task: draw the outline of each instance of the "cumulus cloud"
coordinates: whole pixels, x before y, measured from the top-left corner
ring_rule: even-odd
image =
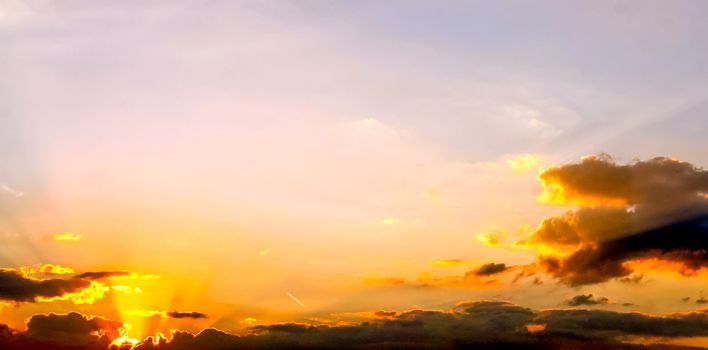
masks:
[[[0,330],[0,348],[11,350],[18,349],[46,350],[50,349],[74,349],[89,350],[108,349],[112,340],[120,336],[123,331],[123,323],[93,316],[87,316],[77,313],[72,313],[61,315],[51,313],[47,315],[35,315],[30,318],[27,324],[27,330],[22,332],[14,333],[5,327],[5,331]]]
[[[632,268],[625,263],[629,261],[653,258],[662,261],[674,262],[681,265],[681,271],[685,274],[690,274],[708,265],[708,216],[702,216],[697,218],[642,232],[618,239],[582,247],[566,257],[547,256],[539,259],[540,264],[549,273],[570,285],[579,285],[603,282],[613,278],[628,276],[633,272]]]
[[[679,207],[692,204],[704,198],[700,194],[708,191],[708,172],[689,163],[663,157],[657,157],[647,161],[636,161],[626,165],[619,165],[608,155],[583,157],[580,163],[551,167],[542,172],[538,177],[544,187],[544,191],[540,199],[551,203],[574,204],[585,206],[597,204],[602,205],[610,204],[617,205],[648,205],[668,207]]]
[[[542,202],[579,205],[578,209],[544,219],[536,230],[519,245],[541,245],[550,247],[559,253],[539,257],[539,265],[549,273],[563,282],[573,286],[603,282],[613,278],[626,278],[634,271],[630,262],[650,259],[678,264],[682,273],[688,275],[708,266],[708,201],[704,195],[708,190],[708,172],[685,162],[659,157],[646,161],[637,161],[624,165],[618,164],[608,155],[584,157],[580,162],[547,168],[537,176],[545,189],[539,197]]]

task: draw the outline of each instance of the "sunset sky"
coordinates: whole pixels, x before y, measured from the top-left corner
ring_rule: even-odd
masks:
[[[95,341],[118,343],[163,334],[171,342],[176,331],[198,334],[205,328],[240,336],[233,342],[284,335],[283,341],[327,347],[339,332],[392,329],[414,321],[429,332],[460,324],[507,341],[530,342],[541,332],[562,343],[570,333],[596,342],[708,346],[708,170],[708,1],[34,1],[0,0],[0,325],[0,347],[23,349],[33,340],[52,348]],[[459,343],[444,336],[423,338],[434,346]],[[70,322],[90,323],[90,331],[75,334]],[[397,328],[387,342],[411,336]],[[573,321],[583,309],[584,326]]]

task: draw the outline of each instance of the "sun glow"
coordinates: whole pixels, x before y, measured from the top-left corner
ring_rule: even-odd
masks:
[[[54,234],[53,236],[54,240],[59,241],[77,241],[81,239],[83,235],[78,235],[74,233],[70,232],[65,232],[63,233]]]

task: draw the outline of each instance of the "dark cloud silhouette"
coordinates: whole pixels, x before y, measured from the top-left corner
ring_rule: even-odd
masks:
[[[584,306],[601,305],[605,305],[609,303],[609,299],[604,297],[600,297],[596,298],[591,294],[587,294],[585,295],[577,295],[572,298],[566,302],[567,305],[572,306]]]
[[[569,333],[588,336],[601,336],[605,337],[620,334],[661,337],[701,337],[708,336],[708,312],[704,311],[684,313],[676,313],[663,316],[655,316],[638,313],[623,313],[601,310],[542,310],[534,321],[546,325],[544,332],[549,333]]]
[[[537,311],[501,301],[461,302],[449,311],[432,311],[382,312],[386,318],[372,318],[367,322],[338,326],[317,326],[295,323],[260,325],[250,328],[248,334],[239,336],[214,329],[205,329],[196,335],[180,331],[175,332],[170,340],[161,339],[157,342],[149,338],[135,346],[136,350],[158,349],[162,350],[271,349],[430,349],[449,348],[518,349],[578,349],[582,350],[637,349],[685,349],[680,347],[654,345],[650,346],[627,344],[620,342],[628,336],[663,337],[689,337],[708,336],[708,312],[675,313],[661,316],[594,310],[551,310]],[[13,333],[9,328],[0,326],[0,348],[10,350],[71,349],[75,350],[118,349],[109,342],[119,335],[122,324],[115,321],[71,313],[67,315],[35,315],[30,320],[26,331]],[[540,331],[528,332],[528,325],[543,325]]]
[[[476,270],[473,271],[475,275],[480,276],[487,276],[492,275],[506,271],[509,268],[503,263],[489,263],[483,265]]]
[[[15,270],[9,269],[0,269],[0,300],[19,302],[34,302],[41,298],[48,298],[61,297],[69,293],[74,293],[90,286],[91,282],[86,280],[78,279],[72,279],[68,280],[60,279],[50,279],[40,280],[27,277]]]
[[[612,278],[623,277],[634,272],[624,263],[632,260],[654,258],[659,260],[680,263],[684,274],[690,274],[703,267],[708,267],[708,214],[699,217],[675,223],[622,238],[600,243],[594,246],[586,246],[579,249],[567,257],[542,257],[538,260],[543,268],[552,275],[571,285],[577,285],[597,283],[606,281]]]
[[[33,315],[27,323],[27,330],[23,332],[13,333],[6,327],[0,327],[0,348],[10,350],[35,350],[64,349],[89,350],[108,349],[112,340],[119,336],[119,331],[123,323],[98,317],[88,317],[74,312],[64,315],[51,314],[47,315]]]
[[[130,272],[120,271],[98,271],[96,272],[86,272],[79,274],[75,275],[74,278],[92,280],[96,280],[105,279],[110,277],[125,276],[130,275]]]
[[[186,312],[170,311],[172,312],[167,312],[166,315],[171,318],[175,318],[179,319],[183,318],[196,319],[206,318],[209,317],[205,314],[197,312]]]

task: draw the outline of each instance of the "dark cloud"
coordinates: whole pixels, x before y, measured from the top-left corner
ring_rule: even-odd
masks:
[[[317,326],[295,323],[260,325],[248,329],[249,334],[238,336],[214,329],[206,329],[195,335],[180,331],[175,332],[169,341],[162,339],[155,341],[149,338],[135,346],[136,350],[157,349],[161,350],[272,349],[405,349],[473,348],[494,349],[560,349],[597,350],[622,349],[630,350],[649,349],[680,349],[676,347],[654,345],[650,347],[623,343],[627,336],[658,337],[693,337],[708,336],[708,312],[675,313],[661,316],[594,310],[551,310],[537,311],[501,301],[461,302],[449,311],[432,311],[416,310],[404,312],[382,312],[386,318],[372,318],[367,322],[337,326]],[[119,336],[122,323],[97,317],[89,317],[74,313],[66,315],[35,315],[29,320],[27,331],[14,333],[7,327],[0,327],[0,348],[10,350],[72,349],[77,350],[118,349],[109,345],[111,340]],[[533,332],[526,330],[529,325],[542,325],[541,329]]]
[[[619,204],[660,206],[666,208],[690,205],[700,200],[698,194],[708,192],[708,172],[689,163],[663,157],[658,157],[645,161],[635,161],[626,165],[616,164],[609,155],[583,157],[580,163],[568,164],[547,169],[539,175],[539,180],[543,183],[547,197],[551,201],[584,206],[595,204]]]
[[[41,298],[50,298],[61,297],[69,293],[74,293],[90,286],[91,282],[80,279],[72,279],[68,280],[60,279],[50,279],[40,280],[26,277],[17,271],[9,269],[0,269],[0,300],[19,302],[34,302]]]
[[[624,263],[633,260],[654,258],[663,261],[668,261],[681,264],[683,274],[690,274],[703,267],[708,267],[708,215],[705,215],[610,241],[600,243],[594,246],[586,246],[579,249],[567,257],[541,257],[539,261],[541,265],[549,273],[570,285],[579,285],[603,282],[613,278],[624,277],[634,272]]]
[[[586,294],[584,295],[577,295],[572,298],[566,302],[567,305],[572,306],[586,306],[601,305],[605,305],[609,303],[609,299],[604,297],[600,297],[596,298],[591,294]]]
[[[623,277],[618,279],[619,282],[630,284],[638,284],[642,283],[644,276],[643,274],[639,274],[630,276]]]
[[[576,246],[584,242],[599,242],[621,237],[628,234],[632,229],[631,214],[626,209],[606,206],[601,207],[581,208],[575,211],[569,211],[562,215],[544,219],[537,230],[526,242],[531,243],[542,243],[550,245],[569,246]]]
[[[130,272],[120,271],[98,271],[96,272],[86,272],[79,274],[75,275],[74,278],[92,280],[96,280],[105,279],[110,277],[125,276],[130,275]]]
[[[701,297],[695,301],[698,304],[704,304],[708,303],[708,299],[705,298],[705,297]]]
[[[685,313],[678,313],[661,316],[655,316],[638,313],[623,313],[601,310],[542,310],[534,321],[546,325],[544,332],[551,333],[569,333],[590,336],[605,336],[624,334],[630,335],[660,337],[703,337],[708,336],[708,313],[704,311]]]
[[[166,315],[171,318],[175,318],[179,319],[183,318],[196,319],[206,318],[209,317],[205,314],[197,312],[186,312],[170,311],[172,312],[167,312]]]
[[[27,330],[23,332],[13,333],[6,327],[0,327],[0,348],[8,350],[39,350],[62,349],[89,350],[108,349],[112,340],[119,336],[122,323],[98,317],[88,317],[74,312],[64,315],[51,314],[47,315],[33,315],[27,323]]]
[[[548,202],[580,205],[579,209],[543,220],[536,231],[521,243],[547,245],[564,252],[563,257],[553,256],[539,257],[539,263],[547,272],[569,285],[597,284],[616,277],[624,282],[638,283],[642,277],[628,277],[633,271],[627,262],[645,259],[654,259],[680,264],[682,273],[689,275],[708,265],[708,196],[708,172],[689,163],[662,157],[620,165],[607,155],[586,157],[579,163],[548,168],[538,176],[544,187],[544,192],[540,198]]]
[[[478,276],[487,276],[492,275],[506,271],[509,268],[503,263],[489,263],[483,265],[477,269],[472,272]]]

